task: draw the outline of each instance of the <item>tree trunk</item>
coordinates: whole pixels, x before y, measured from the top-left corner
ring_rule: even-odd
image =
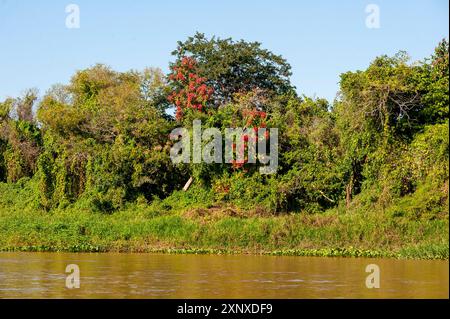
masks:
[[[183,188],[183,191],[187,191],[189,188],[193,180],[193,177],[190,177],[189,180],[188,180]]]

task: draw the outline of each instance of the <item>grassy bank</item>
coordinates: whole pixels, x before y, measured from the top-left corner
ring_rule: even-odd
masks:
[[[33,199],[26,196],[18,186],[16,193],[2,184],[4,195],[0,203],[0,250],[7,251],[132,252],[205,253],[243,253],[308,256],[383,257],[437,259],[448,259],[449,249],[448,218],[426,220],[420,219],[416,220],[375,211],[353,213],[337,209],[318,214],[301,213],[277,215],[265,215],[261,213],[244,211],[229,207],[196,207],[189,209],[182,209],[160,202],[151,205],[143,204],[129,204],[126,209],[109,214],[96,212],[73,206],[48,212],[31,208],[30,203]],[[23,199],[13,203],[18,198]]]

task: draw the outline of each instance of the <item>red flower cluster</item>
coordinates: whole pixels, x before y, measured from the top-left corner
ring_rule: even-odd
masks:
[[[177,120],[181,120],[183,115],[183,109],[187,108],[203,111],[214,90],[205,84],[207,78],[201,77],[197,74],[197,64],[195,59],[190,57],[183,57],[179,63],[171,67],[172,72],[169,76],[169,80],[173,82],[174,86],[178,88],[168,96],[168,100],[176,106],[176,116]]]
[[[266,128],[266,119],[267,115],[266,112],[256,110],[256,109],[251,110],[245,109],[242,112],[245,123],[245,128],[253,128],[254,134],[250,135],[245,133],[242,137],[243,142],[241,145],[240,149],[237,151],[240,156],[244,155],[242,159],[235,159],[231,161],[232,167],[235,169],[243,168],[244,164],[248,162],[248,152],[246,152],[248,149],[248,141],[257,143],[259,139],[258,136],[258,128]],[[269,132],[268,133],[267,129],[264,135],[259,138],[261,139],[267,140],[269,137]],[[236,149],[236,144],[232,145],[234,152]]]
[[[247,125],[251,125],[254,121],[264,121],[267,115],[266,112],[262,111],[259,111],[255,109],[251,110],[247,109],[244,109],[242,112],[244,117],[247,121]]]

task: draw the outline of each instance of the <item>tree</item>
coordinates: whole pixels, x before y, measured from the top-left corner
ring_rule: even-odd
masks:
[[[24,177],[31,177],[35,173],[37,159],[41,151],[42,142],[40,130],[36,124],[33,111],[33,107],[37,98],[37,89],[28,89],[21,97],[15,98],[10,98],[0,104],[0,181],[5,179],[10,182],[15,182]]]
[[[424,125],[428,123],[442,123],[448,118],[449,110],[449,42],[444,38],[435,49],[435,51],[430,60],[427,59],[422,65],[422,71],[418,80],[421,91],[425,93],[421,100],[424,105],[424,107],[420,115],[420,122]]]
[[[160,68],[146,68],[141,72],[139,73],[140,77],[140,88],[142,99],[148,104],[152,106],[157,109],[161,116],[169,120],[169,116],[165,111],[170,107],[170,103],[167,99],[167,96],[170,92],[170,86],[168,85],[166,77],[163,73]]]
[[[205,84],[206,78],[199,76],[198,73],[197,61],[193,58],[189,57],[183,57],[178,63],[171,66],[171,73],[168,78],[172,85],[173,90],[167,99],[176,106],[176,118],[179,122],[187,110],[191,109],[200,112],[204,111],[208,103],[213,92],[213,89]]]
[[[348,204],[352,196],[360,192],[364,183],[370,184],[378,181],[383,168],[395,163],[399,154],[415,136],[418,132],[422,132],[427,125],[444,122],[448,114],[448,42],[444,40],[438,45],[432,58],[418,63],[409,64],[409,58],[407,54],[401,51],[392,57],[385,56],[377,57],[365,71],[348,72],[341,75],[340,88],[340,97],[335,103],[333,111],[336,117],[344,151],[342,162],[345,167],[347,184],[346,195]]]
[[[116,72],[103,65],[97,65],[93,67],[79,71],[73,76],[69,85],[53,87],[43,98],[38,109],[38,114],[45,140],[45,151],[39,159],[39,172],[41,196],[41,204],[47,209],[75,201],[82,196],[88,198],[94,209],[109,211],[120,207],[127,201],[131,201],[140,196],[150,199],[154,196],[165,196],[174,188],[178,187],[178,177],[169,157],[168,140],[171,124],[162,114],[161,96],[165,96],[165,82],[161,72],[155,69],[147,69],[143,72],[130,71],[126,72]]]
[[[274,95],[286,93],[294,89],[289,80],[291,73],[291,67],[284,58],[269,51],[262,48],[260,42],[247,42],[243,40],[235,42],[231,38],[225,39],[215,38],[207,39],[203,33],[196,33],[193,37],[189,37],[185,42],[178,41],[177,49],[171,53],[177,58],[174,64],[179,64],[182,59],[187,56],[194,58],[197,62],[200,75],[208,80],[206,84],[210,86],[214,89],[213,100],[216,107],[232,100],[235,93],[244,93],[259,89],[267,91]]]

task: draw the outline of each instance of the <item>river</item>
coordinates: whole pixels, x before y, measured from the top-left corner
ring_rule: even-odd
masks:
[[[449,298],[449,262],[445,261],[350,258],[231,255],[132,254],[108,253],[100,254],[78,253],[0,253],[0,298]],[[80,272],[80,287],[71,289],[66,287],[66,267],[70,264],[76,264]],[[380,287],[369,289],[366,285],[366,267],[370,264],[378,265]]]

